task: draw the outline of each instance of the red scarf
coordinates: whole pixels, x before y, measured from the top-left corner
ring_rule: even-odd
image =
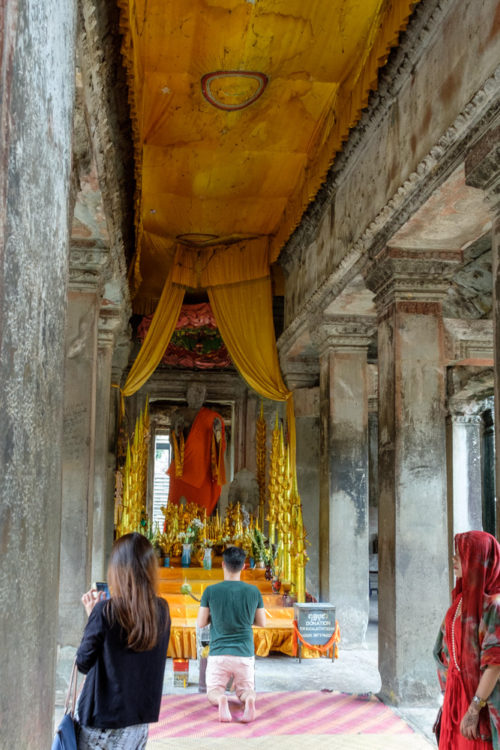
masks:
[[[500,545],[492,535],[481,531],[472,531],[455,535],[455,547],[460,557],[462,568],[462,577],[458,579],[452,594],[453,602],[462,594],[462,603],[461,624],[462,628],[461,645],[461,676],[468,701],[470,702],[475,694],[481,676],[480,667],[479,625],[482,615],[485,596],[500,593]],[[482,736],[491,737],[491,730],[487,711],[481,711],[479,728]]]

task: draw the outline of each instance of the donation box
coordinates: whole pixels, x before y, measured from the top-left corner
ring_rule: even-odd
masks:
[[[318,603],[294,603],[294,618],[296,622],[298,631],[302,637],[308,644],[320,646],[325,645],[330,639],[335,632],[336,624],[336,608],[334,604],[320,602]],[[301,657],[301,644],[299,639],[298,646],[299,661]]]

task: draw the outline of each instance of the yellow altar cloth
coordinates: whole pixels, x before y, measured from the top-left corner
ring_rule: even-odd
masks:
[[[172,619],[171,634],[167,657],[197,659],[196,636],[196,621],[199,605],[191,596],[181,594],[180,589],[183,583],[189,583],[193,595],[200,598],[206,587],[223,580],[223,571],[219,567],[208,570],[198,567],[188,568],[159,568],[158,593],[168,602]],[[266,657],[272,651],[280,652],[289,656],[293,656],[293,624],[294,614],[293,607],[284,607],[282,595],[272,593],[271,582],[265,579],[265,571],[261,569],[245,569],[242,573],[241,580],[257,586],[262,593],[266,615],[267,623],[265,628],[253,627],[255,652],[257,656]],[[319,655],[315,652],[303,647],[302,658],[314,658]]]

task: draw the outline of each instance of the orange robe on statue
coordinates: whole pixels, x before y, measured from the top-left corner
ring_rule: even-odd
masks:
[[[188,502],[194,502],[207,510],[207,515],[211,514],[220,496],[222,485],[226,483],[224,460],[224,455],[226,446],[225,437],[225,429],[222,417],[215,411],[202,407],[196,416],[188,435],[185,445],[183,468],[181,477],[176,476],[175,457],[172,461],[168,470],[170,482],[168,502],[178,505],[181,498],[185,497]],[[214,420],[219,420],[222,428],[221,438],[218,446],[215,439],[214,426]]]

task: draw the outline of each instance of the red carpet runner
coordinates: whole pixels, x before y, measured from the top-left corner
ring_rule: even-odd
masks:
[[[180,737],[233,737],[243,738],[300,734],[315,734],[322,735],[371,733],[413,734],[412,729],[391,710],[375,697],[337,693],[325,693],[318,691],[302,691],[282,693],[259,693],[257,697],[257,718],[252,724],[239,723],[243,711],[238,704],[230,704],[234,721],[226,724],[219,723],[217,709],[209,705],[205,694],[169,695],[163,697],[159,723],[150,725],[150,740]]]

